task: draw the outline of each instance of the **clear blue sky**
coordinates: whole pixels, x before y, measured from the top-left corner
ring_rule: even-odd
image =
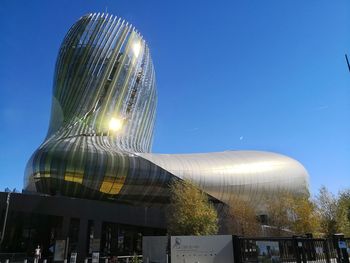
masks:
[[[153,152],[181,153],[252,149],[278,152],[300,160],[310,173],[310,189],[314,194],[323,183],[333,192],[350,186],[350,76],[345,63],[344,54],[350,51],[350,0],[288,0],[172,1],[133,0],[123,1],[86,0],[32,1],[1,0],[0,9],[0,191],[7,187],[22,189],[25,165],[31,154],[42,142],[46,134],[49,120],[54,66],[60,44],[70,26],[81,16],[89,12],[107,12],[123,17],[137,27],[148,42],[156,68],[158,92],[158,112]]]

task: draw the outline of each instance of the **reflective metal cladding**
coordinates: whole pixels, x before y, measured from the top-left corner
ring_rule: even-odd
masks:
[[[121,19],[107,14],[89,14],[80,18],[71,28],[64,39],[59,51],[55,71],[50,126],[45,140],[28,161],[25,174],[25,190],[45,193],[95,199],[109,199],[134,203],[166,203],[169,195],[168,186],[172,179],[190,179],[212,197],[225,203],[229,203],[233,195],[238,194],[246,199],[257,200],[265,193],[275,193],[280,191],[294,193],[305,192],[308,186],[308,174],[302,165],[291,158],[274,153],[251,151],[229,151],[216,153],[194,154],[150,154],[156,113],[157,99],[155,73],[149,49],[143,38],[132,25]]]

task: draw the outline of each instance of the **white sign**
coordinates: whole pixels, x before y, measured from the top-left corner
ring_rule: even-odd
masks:
[[[233,251],[232,236],[228,235],[216,235],[214,236],[172,236],[171,239],[170,250],[171,248],[171,263],[206,263],[229,262],[233,262]]]

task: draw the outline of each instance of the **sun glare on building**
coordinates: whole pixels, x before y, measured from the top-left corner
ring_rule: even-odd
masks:
[[[115,118],[111,118],[110,122],[109,123],[109,129],[112,131],[119,131],[122,127],[123,124],[121,119]]]
[[[138,57],[140,53],[141,49],[141,43],[140,41],[136,41],[133,45],[133,51],[135,56]]]

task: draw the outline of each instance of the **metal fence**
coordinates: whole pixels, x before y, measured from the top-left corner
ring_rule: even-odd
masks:
[[[251,263],[255,262],[270,263],[286,262],[291,263],[349,263],[350,242],[350,238],[346,238],[335,236],[333,238],[329,239],[297,237],[281,238],[255,238],[239,237],[235,236],[233,239],[235,263]]]
[[[44,258],[36,261],[33,257],[28,257],[23,253],[0,253],[0,263],[47,263],[54,262],[52,258]],[[126,256],[104,257],[100,257],[98,261],[100,263],[123,263],[142,262],[142,255],[131,255],[130,256]],[[93,262],[91,257],[89,257],[84,259],[83,263],[91,263]],[[64,263],[68,263],[73,262],[67,259],[62,262]]]
[[[0,262],[6,262],[8,259],[8,262],[24,262],[24,261],[26,258],[26,254],[24,253],[0,253]]]
[[[345,238],[339,235],[336,235],[331,238],[327,239],[307,237],[291,237],[271,238],[265,237],[253,238],[233,236],[234,263],[322,263],[349,263],[350,249],[350,238]],[[0,263],[9,262],[9,263],[18,262],[24,262],[29,263],[33,262],[33,258],[28,258],[24,253],[0,253]],[[127,263],[136,261],[136,256],[139,261],[142,261],[142,255],[130,256],[100,257],[99,263]],[[51,259],[41,259],[39,263],[51,262]],[[91,263],[93,258],[86,258],[83,263]],[[65,260],[67,262],[71,260]]]

